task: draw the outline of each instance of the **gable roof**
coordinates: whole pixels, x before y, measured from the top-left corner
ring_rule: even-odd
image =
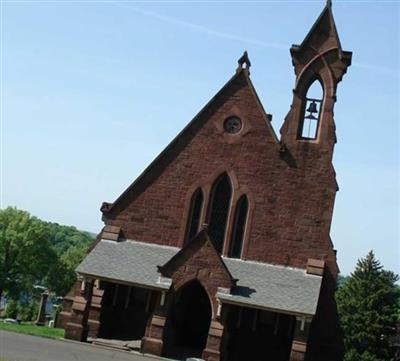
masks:
[[[157,289],[168,289],[170,285],[166,285],[159,280],[160,274],[157,269],[157,265],[164,264],[180,250],[177,247],[165,246],[128,240],[116,242],[102,239],[77,267],[76,272],[83,275],[108,281]]]
[[[222,302],[286,313],[302,315],[312,315],[316,313],[320,291],[322,277],[305,273],[306,270],[251,261],[246,261],[239,259],[224,258],[228,268],[232,272],[233,276],[239,279],[237,285],[232,288],[231,294],[218,291],[217,296]]]
[[[302,50],[309,45],[310,40],[314,34],[324,33],[334,37],[336,45],[339,52],[341,58],[343,53],[340,41],[335,22],[333,17],[332,8],[332,4],[330,0],[328,0],[326,5],[306,36],[300,45],[292,45],[291,50],[297,52]]]
[[[322,277],[305,273],[305,269],[294,268],[257,262],[233,259],[223,257],[222,260],[232,276],[239,281],[232,289],[231,293],[217,293],[217,297],[223,302],[297,315],[315,315],[318,303]],[[180,248],[130,240],[116,241],[101,240],[75,270],[82,275],[116,283],[168,291],[171,285],[162,278],[157,270],[157,265],[166,264],[179,252]]]
[[[233,91],[238,87],[249,86],[259,107],[261,114],[264,116],[265,122],[270,131],[273,138],[278,145],[279,141],[270,123],[270,118],[266,113],[251,81],[249,75],[249,67],[245,68],[238,68],[235,74],[199,112],[187,125],[167,146],[120,196],[112,203],[104,202],[101,207],[102,214],[110,214],[118,206],[128,193],[133,192],[141,193],[146,188],[148,184],[155,180],[158,176],[174,158],[173,153],[176,154],[180,152],[209,118],[208,116],[213,113],[213,107],[219,103],[223,104],[225,96],[229,95],[229,91]]]
[[[236,283],[237,280],[235,280],[226,265],[221,256],[217,251],[207,232],[206,228],[204,228],[194,237],[182,248],[167,262],[163,265],[158,267],[159,272],[163,275],[166,275],[166,272],[173,272],[176,268],[176,264],[180,261],[185,261],[190,254],[194,247],[198,249],[207,245],[209,245],[212,251],[219,263],[222,268],[225,272],[227,276],[230,280],[232,285]]]

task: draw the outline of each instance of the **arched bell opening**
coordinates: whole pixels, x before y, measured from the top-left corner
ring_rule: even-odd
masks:
[[[308,140],[313,140],[317,139],[322,109],[322,105],[324,96],[324,92],[323,87],[320,80],[317,77],[310,85],[307,89],[304,95],[302,100],[302,104],[301,121],[299,122],[298,137],[299,139]]]
[[[209,297],[202,285],[197,280],[190,282],[179,289],[175,294],[169,310],[164,335],[164,356],[180,359],[184,359],[190,357],[201,357],[203,351],[206,346],[209,329],[212,316],[212,309]]]

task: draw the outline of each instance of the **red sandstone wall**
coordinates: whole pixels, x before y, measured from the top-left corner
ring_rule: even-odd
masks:
[[[249,259],[293,266],[305,267],[308,258],[330,258],[332,267],[335,259],[329,238],[329,231],[336,188],[334,172],[331,163],[331,145],[305,143],[288,145],[289,151],[283,155],[279,151],[280,147],[246,78],[244,71],[235,80],[194,123],[182,138],[180,145],[176,146],[136,187],[128,191],[106,216],[108,224],[120,226],[125,238],[167,245],[182,246],[190,197],[193,191],[200,185],[206,191],[206,204],[210,187],[215,178],[224,171],[228,172],[233,182],[233,205],[243,192],[248,195],[250,202],[250,215],[244,243],[244,258]],[[238,115],[244,123],[244,128],[239,135],[229,135],[223,132],[222,125],[225,118],[231,115]]]

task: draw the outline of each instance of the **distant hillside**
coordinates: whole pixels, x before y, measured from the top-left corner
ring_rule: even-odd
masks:
[[[48,228],[50,233],[50,241],[56,251],[59,255],[63,254],[66,250],[73,246],[77,246],[88,247],[94,239],[95,239],[96,235],[92,233],[78,230],[75,226],[69,226],[61,225],[57,223],[45,222],[45,224]]]
[[[92,239],[95,239],[97,236],[97,234],[95,233],[81,230],[81,232],[87,233]]]

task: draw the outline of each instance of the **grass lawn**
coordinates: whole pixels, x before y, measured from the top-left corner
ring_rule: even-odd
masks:
[[[50,328],[46,326],[37,326],[33,324],[28,323],[14,324],[9,324],[0,322],[0,330],[4,330],[38,336],[49,338],[59,339],[64,337],[64,329],[56,328]],[[0,361],[2,361],[1,359],[0,357]]]

